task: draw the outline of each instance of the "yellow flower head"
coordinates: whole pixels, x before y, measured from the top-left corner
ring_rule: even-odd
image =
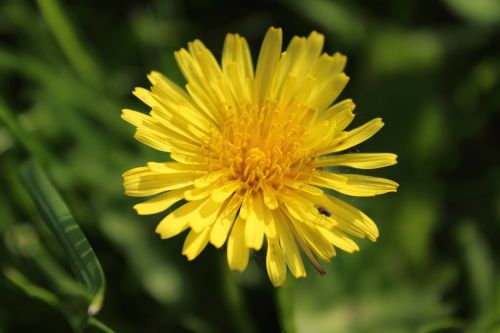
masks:
[[[282,29],[270,27],[263,41],[255,71],[246,39],[236,34],[227,34],[220,64],[200,40],[195,40],[174,54],[187,82],[185,90],[156,71],[148,76],[152,86],[150,90],[136,88],[133,93],[151,108],[149,115],[130,110],[123,110],[122,118],[137,128],[135,136],[141,142],[170,155],[172,162],[150,162],[145,166],[132,169],[123,174],[126,194],[139,197],[155,196],[133,207],[141,215],[159,213],[181,201],[181,205],[161,220],[155,231],[163,238],[170,238],[190,228],[182,252],[190,260],[196,258],[209,242],[218,249],[227,243],[227,261],[232,270],[244,271],[248,263],[250,249],[259,250],[266,244],[266,264],[269,277],[274,286],[281,286],[286,278],[287,267],[296,278],[306,276],[299,248],[320,273],[324,273],[319,261],[329,261],[336,253],[335,247],[351,253],[359,249],[350,236],[375,240],[379,232],[372,220],[359,210],[331,195],[327,189],[353,196],[370,196],[396,191],[397,183],[381,178],[345,173],[336,173],[330,168],[340,166],[361,169],[372,169],[396,164],[396,155],[388,153],[340,153],[372,137],[384,125],[379,117],[355,129],[345,130],[354,118],[352,100],[346,99],[332,105],[347,83],[348,78],[343,71],[347,58],[337,53],[332,56],[322,52],[324,36],[314,31],[307,37],[294,37],[282,53]]]

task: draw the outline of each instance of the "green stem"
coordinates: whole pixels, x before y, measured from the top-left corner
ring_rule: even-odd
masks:
[[[293,285],[292,281],[288,281],[285,285],[281,287],[276,289],[276,301],[280,324],[283,333],[296,333],[297,331],[295,324],[294,313],[294,308]]]
[[[251,318],[247,307],[245,303],[243,294],[235,279],[235,273],[230,271],[225,260],[221,260],[220,266],[222,271],[223,278],[223,286],[224,296],[226,300],[227,306],[232,318],[235,331],[243,333],[253,333],[257,332],[254,324]]]
[[[72,65],[82,78],[94,84],[98,83],[100,76],[98,67],[91,56],[79,41],[76,33],[67,15],[57,0],[38,0],[37,3],[43,17],[59,45]]]

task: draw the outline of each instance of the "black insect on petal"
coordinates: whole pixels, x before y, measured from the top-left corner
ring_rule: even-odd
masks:
[[[317,209],[320,214],[325,216],[327,217],[331,217],[332,214],[331,213],[328,209],[322,206],[318,206]]]

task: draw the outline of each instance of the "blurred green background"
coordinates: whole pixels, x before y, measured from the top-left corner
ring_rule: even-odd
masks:
[[[19,166],[32,155],[40,161],[86,235],[102,265],[107,279],[106,299],[97,318],[117,332],[280,332],[275,295],[266,274],[263,253],[252,254],[250,266],[244,274],[226,273],[224,249],[216,251],[210,246],[191,264],[180,254],[184,236],[162,242],[153,231],[161,216],[137,217],[131,207],[138,199],[124,197],[120,174],[130,168],[167,157],[133,140],[134,129],[119,118],[121,107],[148,111],[130,92],[136,86],[149,87],[145,74],[154,69],[183,84],[172,53],[198,37],[220,58],[225,33],[236,31],[247,38],[255,57],[266,29],[271,25],[283,27],[286,40],[316,30],[326,35],[325,52],[340,51],[348,56],[347,74],[352,78],[342,97],[352,97],[357,104],[355,126],[378,116],[387,124],[375,138],[355,149],[364,152],[397,152],[400,164],[371,174],[392,178],[402,184],[398,193],[375,198],[345,198],[377,221],[381,235],[376,244],[360,240],[361,252],[351,255],[340,253],[326,268],[327,274],[322,278],[308,265],[309,278],[295,281],[289,276],[287,288],[294,296],[285,300],[294,313],[297,332],[500,332],[499,226],[500,217],[500,0],[353,1],[299,0],[233,2],[228,0],[110,1],[1,0],[0,11],[0,270],[0,332],[70,332],[72,320],[82,315],[81,301],[68,285],[74,282],[64,251],[37,212],[19,176]],[[86,331],[103,331],[96,326]]]

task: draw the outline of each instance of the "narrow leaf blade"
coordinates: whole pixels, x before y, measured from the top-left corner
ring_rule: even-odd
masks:
[[[88,309],[89,315],[95,315],[101,308],[104,296],[105,288],[105,277],[101,266],[92,248],[65,203],[41,168],[33,159],[21,166],[21,177],[42,218],[54,234],[69,257],[71,266],[77,279],[86,287],[89,292],[91,301]]]

